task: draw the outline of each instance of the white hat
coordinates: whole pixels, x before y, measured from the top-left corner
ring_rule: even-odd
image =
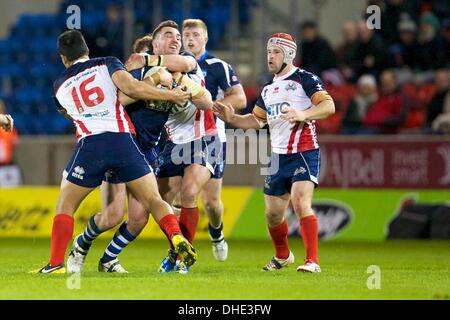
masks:
[[[295,57],[297,49],[297,46],[294,39],[290,34],[284,33],[277,33],[272,35],[269,39],[267,43],[267,48],[274,46],[280,47],[283,51],[285,55],[283,62],[286,64],[293,63],[293,61]]]

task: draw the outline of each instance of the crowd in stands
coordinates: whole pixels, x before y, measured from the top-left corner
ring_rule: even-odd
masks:
[[[296,65],[319,75],[326,82],[328,90],[335,99],[337,110],[336,114],[329,118],[318,122],[318,131],[329,133],[357,134],[396,133],[450,133],[450,93],[449,89],[450,65],[450,5],[448,1],[393,0],[377,1],[368,1],[368,5],[378,5],[381,9],[381,29],[370,29],[363,13],[360,21],[346,21],[342,27],[342,41],[334,48],[320,32],[319,26],[314,21],[306,21],[301,24],[298,37],[300,48]]]

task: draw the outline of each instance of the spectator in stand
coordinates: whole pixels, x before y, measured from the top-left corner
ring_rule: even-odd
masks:
[[[440,69],[435,74],[435,80],[436,92],[429,104],[427,111],[426,131],[429,132],[430,130],[437,132],[439,132],[440,123],[443,119],[442,115],[450,112],[449,108],[450,100],[450,69]],[[433,126],[436,130],[432,130]]]
[[[301,26],[301,39],[302,43],[301,48],[301,59],[300,63],[301,67],[311,72],[320,76],[323,71],[336,68],[336,59],[335,54],[328,41],[319,35],[317,24],[312,21],[306,21]]]
[[[384,6],[381,13],[381,29],[377,30],[379,34],[389,46],[399,41],[399,35],[397,31],[399,22],[406,17],[413,21],[417,21],[419,10],[420,12],[420,0],[384,0]]]
[[[385,44],[382,39],[374,35],[374,31],[368,28],[365,21],[360,21],[358,24],[359,42],[355,59],[352,62],[352,66],[358,77],[364,74],[371,74],[377,77],[379,72],[387,67],[387,51],[385,47]]]
[[[420,45],[419,52],[419,64],[422,71],[433,69],[434,70],[445,67],[445,60],[444,43],[439,37],[439,26],[440,24],[438,18],[430,12],[427,12],[422,15],[420,19],[420,25],[418,39]]]
[[[86,34],[86,41],[90,48],[91,55],[95,57],[104,56],[114,56],[123,61],[123,32],[124,24],[122,10],[117,4],[111,3],[107,8],[106,14],[107,18],[102,26],[94,34],[90,33]]]
[[[14,148],[18,140],[18,136],[17,131],[13,128],[12,132],[7,132],[0,127],[0,166],[11,165],[13,162],[13,156]],[[4,102],[0,99],[0,114],[6,114],[6,106]]]
[[[441,31],[444,49],[445,56],[444,60],[446,61],[446,65],[444,65],[448,68],[450,68],[450,17],[443,22],[442,30]]]
[[[403,95],[398,86],[395,74],[392,70],[384,70],[380,77],[380,82],[381,92],[380,96],[368,111],[363,121],[364,125],[370,133],[377,133],[394,134],[399,132],[399,130],[405,122],[407,118],[409,109],[409,104],[405,95]]]
[[[339,68],[345,80],[352,82],[355,82],[354,71],[351,67],[352,61],[354,61],[357,53],[358,43],[358,29],[356,23],[350,20],[345,22],[344,23],[342,29],[343,38],[343,42],[337,48],[336,52],[338,63]]]
[[[399,39],[397,43],[391,46],[390,50],[393,56],[393,62],[395,66],[399,68],[408,67],[412,70],[418,69],[419,54],[417,53],[421,50],[417,41],[417,27],[416,23],[412,20],[408,18],[404,18],[399,22],[398,27],[398,31]]]
[[[378,97],[377,90],[377,86],[375,77],[371,75],[364,75],[359,78],[357,83],[358,91],[356,95],[349,105],[346,113],[343,120],[342,134],[365,134],[365,129],[362,122],[371,106],[376,102]]]

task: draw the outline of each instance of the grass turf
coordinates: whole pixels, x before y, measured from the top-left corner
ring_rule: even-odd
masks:
[[[158,274],[157,269],[167,249],[165,241],[138,239],[125,249],[120,258],[122,264],[130,273],[126,275],[97,273],[97,262],[107,244],[107,239],[100,239],[95,242],[87,258],[79,283],[80,289],[68,290],[67,283],[70,275],[46,275],[28,274],[29,270],[44,266],[49,255],[49,239],[16,239],[2,238],[0,242],[0,299],[176,299],[260,300],[337,299],[433,299],[450,296],[450,258],[448,241],[400,241],[378,242],[325,242],[320,244],[321,274],[303,274],[295,271],[296,266],[303,261],[304,251],[300,241],[290,241],[291,248],[296,256],[296,263],[291,267],[270,273],[260,271],[261,267],[268,262],[273,253],[271,241],[229,241],[230,251],[228,261],[223,263],[215,261],[208,241],[200,241],[195,244],[200,258],[187,276],[174,273]],[[381,288],[369,290],[367,286],[368,277],[372,275],[366,271],[371,264],[379,266],[381,273]],[[69,279],[75,284],[74,278]]]

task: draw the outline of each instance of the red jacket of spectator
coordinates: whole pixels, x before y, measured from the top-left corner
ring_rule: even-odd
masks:
[[[379,129],[381,133],[396,133],[405,122],[408,110],[406,99],[403,95],[397,92],[389,95],[382,95],[371,107],[363,120],[363,124],[367,127]]]
[[[13,153],[14,147],[18,139],[18,135],[16,130],[14,128],[12,132],[5,132],[4,130],[0,129],[0,165],[7,165],[12,163],[13,159]]]

